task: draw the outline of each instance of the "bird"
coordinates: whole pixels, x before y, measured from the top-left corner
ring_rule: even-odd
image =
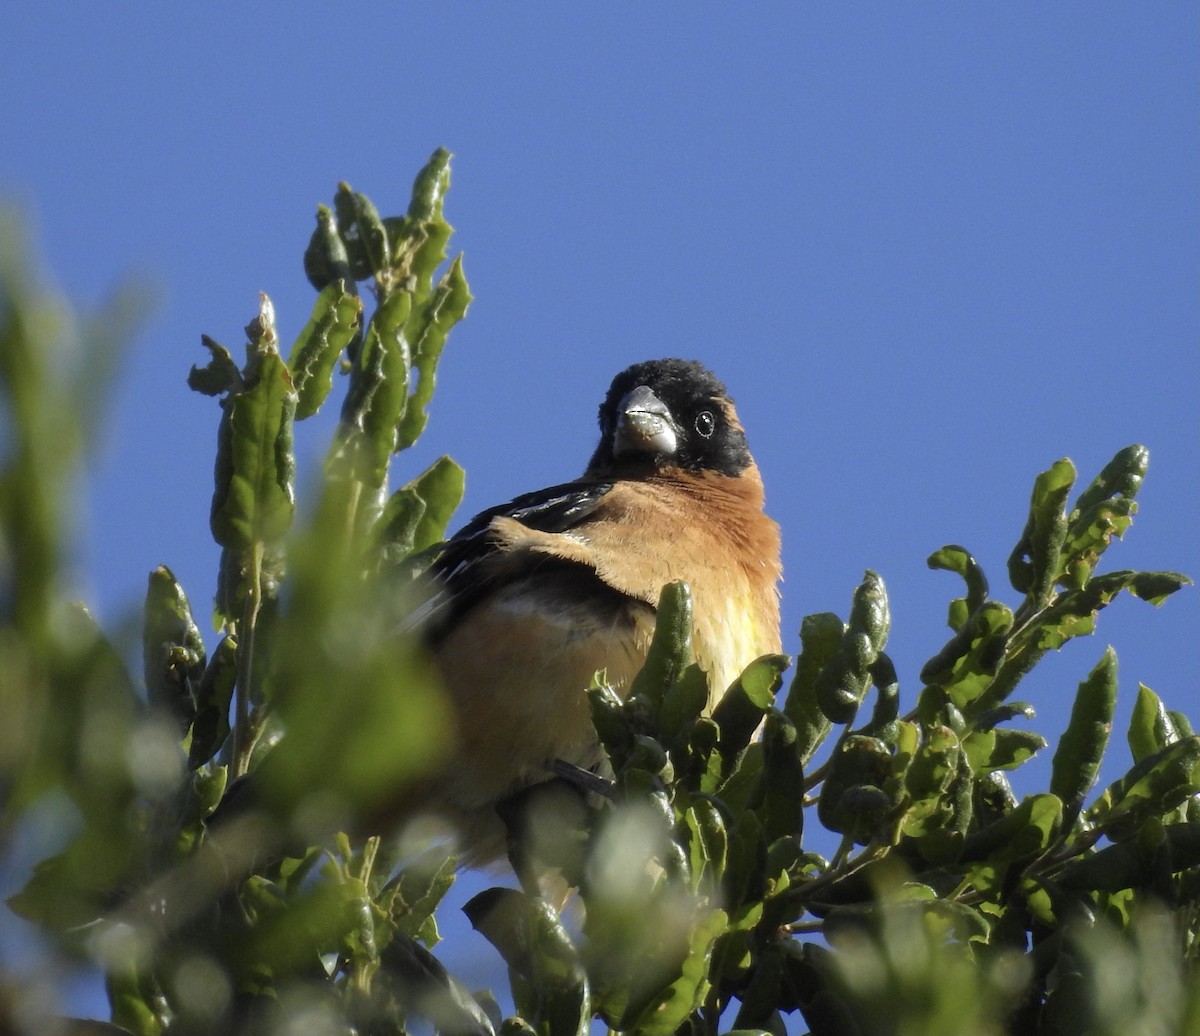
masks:
[[[426,596],[408,618],[428,650],[452,713],[456,737],[443,762],[412,791],[425,810],[450,822],[469,865],[492,862],[503,854],[507,837],[496,806],[519,791],[551,780],[556,762],[592,771],[604,762],[592,724],[586,691],[598,670],[622,697],[647,658],[662,586],[680,579],[689,585],[693,601],[693,647],[696,661],[708,676],[711,703],[755,657],[780,651],[779,584],[782,577],[780,528],[764,511],[764,487],[732,399],[721,381],[698,361],[669,358],[636,363],[615,376],[598,411],[600,439],[581,476],[484,510],[449,538],[425,576]]]

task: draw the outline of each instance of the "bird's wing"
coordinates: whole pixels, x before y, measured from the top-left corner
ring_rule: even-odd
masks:
[[[435,640],[460,616],[496,587],[506,571],[505,566],[496,562],[513,547],[512,529],[551,535],[566,533],[593,514],[614,486],[611,482],[576,481],[521,495],[507,503],[493,507],[478,514],[446,543],[428,572],[431,589],[430,596],[412,612],[404,626],[409,629],[420,629]]]

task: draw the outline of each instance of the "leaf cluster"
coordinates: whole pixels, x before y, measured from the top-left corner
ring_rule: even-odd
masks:
[[[417,177],[406,214],[388,218],[346,184],[318,212],[304,267],[318,294],[311,316],[285,355],[268,297],[246,329],[245,362],[205,335],[209,360],[188,381],[220,405],[210,529],[221,551],[209,652],[184,589],[164,565],[148,577],[140,683],[81,607],[63,605],[57,581],[66,550],[60,510],[84,434],[66,451],[47,448],[53,427],[77,428],[83,390],[56,380],[49,350],[63,323],[4,253],[0,373],[15,435],[3,462],[0,675],[3,850],[38,811],[68,812],[59,843],[9,904],[69,953],[105,970],[116,1031],[141,1033],[317,1031],[580,1035],[597,1026],[646,1036],[733,1031],[921,1034],[1168,1031],[1200,1020],[1200,742],[1185,715],[1140,686],[1128,731],[1129,771],[1095,793],[1116,710],[1117,658],[1109,648],[1079,683],[1066,729],[1044,738],[1017,688],[1045,654],[1094,631],[1099,613],[1123,592],[1158,605],[1189,581],[1176,572],[1099,571],[1103,553],[1130,528],[1149,456],[1141,445],[1122,450],[1072,501],[1076,470],[1062,459],[1039,476],[1007,571],[1015,602],[997,599],[967,549],[947,545],[928,560],[964,583],[948,607],[949,633],[906,696],[887,650],[891,619],[884,580],[868,570],[844,618],[827,612],[803,619],[797,655],[755,659],[731,687],[712,689],[693,657],[690,589],[665,586],[648,661],[624,698],[599,674],[586,694],[611,770],[603,777],[556,768],[556,777],[503,804],[517,886],[486,889],[467,904],[467,915],[509,966],[505,1001],[468,989],[437,959],[437,909],[456,878],[456,863],[437,845],[384,839],[387,804],[418,789],[448,732],[447,710],[419,649],[402,631],[413,579],[439,544],[462,493],[463,471],[447,457],[390,494],[391,461],[423,432],[445,339],[471,302],[459,257],[447,263],[449,154],[439,149]],[[296,427],[327,404],[338,373],[344,388],[339,418],[312,501],[296,506]],[[1017,800],[1009,776],[1055,741],[1049,788]],[[812,850],[816,826],[837,836],[829,859]],[[85,329],[85,339],[119,323],[120,306]]]
[[[1013,553],[1011,582],[1023,599],[1013,608],[991,597],[985,573],[965,549],[950,545],[929,557],[930,567],[958,573],[966,591],[949,606],[950,638],[923,667],[913,709],[903,714],[897,673],[885,651],[890,619],[884,582],[871,571],[855,592],[847,621],[830,614],[808,616],[801,629],[801,651],[785,694],[786,657],[759,658],[706,714],[707,687],[690,654],[690,597],[682,584],[666,588],[659,606],[658,632],[645,668],[625,702],[601,681],[590,691],[595,724],[614,767],[613,808],[601,814],[571,875],[584,908],[579,932],[537,927],[533,919],[546,905],[528,879],[523,892],[491,890],[471,904],[472,918],[510,963],[522,1023],[541,1032],[581,1032],[593,1016],[614,1030],[646,1033],[785,1032],[787,1015],[799,1015],[813,1033],[1058,1033],[1087,1017],[1098,1031],[1118,1032],[1133,1017],[1169,1032],[1200,1009],[1196,969],[1200,911],[1200,742],[1185,719],[1142,685],[1127,734],[1133,761],[1128,772],[1090,799],[1110,736],[1117,691],[1117,662],[1111,647],[1078,685],[1068,726],[1056,739],[1049,790],[1016,799],[1009,776],[1048,744],[1026,725],[1035,710],[1011,697],[1039,657],[1092,630],[1099,612],[1123,590],[1157,604],[1189,581],[1172,572],[1095,572],[1100,555],[1127,526],[1148,453],[1124,449],[1068,507],[1074,471],[1064,460],[1036,480],[1027,527]],[[841,836],[840,847],[828,861],[805,847],[806,818]],[[1107,953],[1129,963],[1119,985],[1129,999],[1110,1017]],[[552,975],[538,968],[543,952],[561,963]],[[527,938],[513,942],[511,921],[519,916]]]

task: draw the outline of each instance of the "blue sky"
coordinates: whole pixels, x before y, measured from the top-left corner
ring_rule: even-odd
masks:
[[[74,299],[96,305],[124,275],[147,279],[157,304],[126,360],[81,496],[77,587],[113,630],[134,620],[149,570],[169,563],[203,613],[213,592],[217,551],[206,528],[217,408],[183,383],[204,331],[237,350],[261,289],[273,296],[285,341],[303,326],[313,297],[299,263],[317,206],[345,179],[388,213],[404,209],[413,174],[439,144],[456,153],[447,211],[476,301],[450,340],[426,438],[394,468],[403,480],[446,451],[469,472],[462,519],[488,505],[579,473],[595,442],[594,412],[612,374],[632,361],[671,354],[702,359],[726,381],[737,401],[785,540],[785,650],[805,613],[846,610],[865,567],[884,575],[893,608],[892,654],[911,705],[921,664],[941,646],[956,578],[924,567],[930,552],[953,541],[972,549],[1006,600],[1005,560],[1022,527],[1033,477],[1061,455],[1073,458],[1086,482],[1119,447],[1142,441],[1153,456],[1139,518],[1107,567],[1175,568],[1200,576],[1200,50],[1200,9],[1191,4],[560,4],[320,5],[303,1],[270,14],[233,5],[23,5],[8,13],[0,47],[0,195],[25,206],[56,282]],[[1049,659],[1018,694],[1038,707],[1036,728],[1052,738],[1064,726],[1074,688],[1111,641],[1120,656],[1122,718],[1142,680],[1199,721],[1200,597],[1189,588],[1159,610],[1125,599],[1102,615],[1098,635]],[[330,424],[300,428],[302,464],[320,457]],[[1128,763],[1120,718],[1106,778]]]

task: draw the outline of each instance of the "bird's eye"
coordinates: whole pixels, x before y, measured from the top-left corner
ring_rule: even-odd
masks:
[[[695,430],[702,437],[707,439],[713,435],[716,427],[716,420],[712,412],[705,410],[697,414],[694,423]]]

